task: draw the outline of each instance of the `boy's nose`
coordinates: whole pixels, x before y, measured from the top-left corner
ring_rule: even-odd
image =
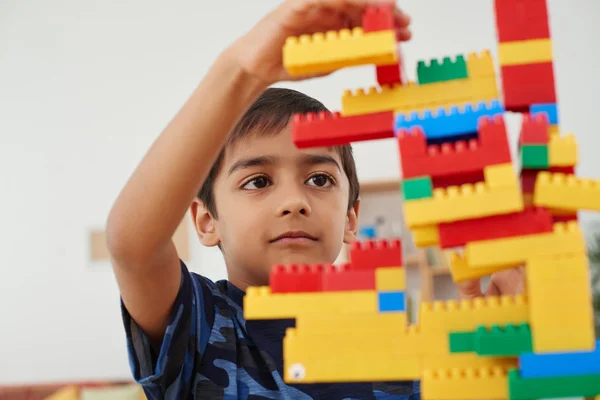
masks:
[[[280,216],[284,216],[292,214],[296,214],[300,215],[309,216],[311,212],[310,206],[305,198],[299,194],[295,194],[284,198],[279,206],[277,213]]]

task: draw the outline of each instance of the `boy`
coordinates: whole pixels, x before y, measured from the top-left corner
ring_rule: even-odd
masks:
[[[350,147],[298,150],[291,141],[288,122],[292,114],[325,110],[322,104],[295,91],[266,88],[277,82],[291,79],[282,66],[281,49],[286,37],[359,25],[366,4],[394,3],[389,0],[292,0],[284,2],[220,55],[197,89],[148,152],[116,200],[107,221],[107,242],[122,299],[123,319],[127,335],[131,365],[135,379],[142,384],[148,399],[285,399],[370,399],[418,399],[419,385],[411,382],[298,385],[288,385],[283,382],[282,338],[294,321],[244,321],[241,300],[248,286],[267,285],[270,268],[277,263],[331,263],[336,259],[343,243],[354,241],[357,229],[358,183]],[[200,241],[207,246],[219,246],[226,262],[229,280],[215,283],[189,271],[179,259],[171,238],[189,206]],[[409,17],[395,9],[398,40],[409,40]]]

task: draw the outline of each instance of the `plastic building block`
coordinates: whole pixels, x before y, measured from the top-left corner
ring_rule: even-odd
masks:
[[[401,84],[403,83],[401,71],[402,71],[402,67],[400,63],[396,63],[388,65],[380,65],[376,66],[376,71],[377,81],[380,86],[386,85]]]
[[[395,26],[393,11],[393,7],[389,5],[379,5],[377,6],[373,5],[371,6],[367,6],[364,11],[362,17],[362,27],[365,33],[378,31],[393,30]]]
[[[545,378],[532,378],[528,379],[520,377],[518,369],[513,369],[509,371],[508,381],[509,389],[509,398],[512,400],[523,400],[559,398],[593,396],[600,394],[600,374],[594,374],[574,376],[553,377]]]
[[[549,133],[550,137],[557,136],[561,135],[560,134],[560,130],[558,126],[556,125],[550,125],[549,129]]]
[[[323,272],[325,268],[324,264],[306,265],[293,264],[289,265],[277,265],[273,267],[270,274],[269,283],[272,293],[307,292],[317,292],[322,290],[322,282]]]
[[[549,158],[548,145],[542,145],[526,144],[521,146],[520,150],[521,160],[521,164],[523,168],[536,169],[544,169],[549,167]]]
[[[394,136],[393,124],[394,118],[393,112],[386,112],[356,116],[344,117],[337,113],[320,112],[316,114],[312,113],[294,115],[292,122],[292,138],[297,148],[321,147],[345,145],[352,142],[390,138]]]
[[[457,79],[463,79],[468,77],[467,66],[463,55],[458,55],[454,61],[449,57],[444,57],[441,65],[437,59],[430,60],[430,64],[428,66],[425,61],[418,61],[417,70],[417,74],[418,82],[420,85]]]
[[[452,353],[475,352],[476,346],[476,336],[475,332],[450,332],[449,335],[449,348]]]
[[[526,297],[522,295],[516,296],[495,296],[483,298],[469,299],[457,301],[451,300],[443,302],[439,301],[431,303],[422,303],[419,312],[419,324],[421,331],[431,333],[438,332],[448,334],[455,331],[473,331],[480,325],[509,324],[516,324],[527,323],[529,318],[529,308]]]
[[[574,175],[569,175],[561,173],[552,173],[544,171],[538,174],[535,187],[534,198],[534,202],[535,206],[554,208],[573,211],[584,210],[591,210],[600,211],[600,180],[578,178]]]
[[[383,268],[377,268],[375,271],[375,277],[376,289],[378,292],[387,291],[404,291],[406,288],[406,272],[404,268],[400,267],[387,267]]]
[[[397,312],[406,311],[406,307],[405,294],[403,291],[393,291],[391,292],[378,292],[378,300],[379,312]]]
[[[474,268],[512,265],[516,266],[524,263],[533,258],[557,256],[565,254],[578,254],[585,251],[585,244],[582,231],[577,223],[562,224],[558,223],[553,225],[553,232],[498,239],[487,240],[467,243],[464,253],[468,266]]]
[[[595,346],[591,286],[587,254],[584,250],[579,253],[548,257],[532,258],[527,264],[526,271],[526,284],[530,299],[530,322],[534,336],[534,351],[537,353],[593,350]]]
[[[495,367],[493,368],[482,368],[478,369],[472,368],[461,369],[455,368],[450,368],[443,370],[424,370],[421,386],[422,399],[451,400],[508,399],[507,370],[501,367]]]
[[[249,287],[244,298],[244,315],[246,319],[292,319],[300,315],[313,314],[345,313],[348,309],[348,305],[352,304],[352,313],[378,313],[378,297],[376,291],[315,292],[305,293],[271,293],[270,287]]]
[[[519,139],[519,144],[522,145],[527,144],[544,145],[549,143],[549,123],[548,116],[544,114],[540,114],[532,115],[524,114],[523,117]]]
[[[502,89],[504,96],[504,106],[507,111],[515,111],[520,112],[528,110],[532,104],[543,103],[552,103],[556,102],[556,96],[553,64],[551,62],[539,63],[523,65],[501,66],[502,82]]]
[[[375,290],[375,271],[367,269],[358,270],[356,269],[351,269],[349,264],[344,264],[337,266],[331,265],[326,267],[323,276],[322,291],[340,291],[363,290]]]
[[[404,112],[421,111],[442,107],[460,106],[466,104],[492,101],[500,98],[493,65],[490,61],[490,54],[486,52],[481,55],[469,54],[467,60],[467,67],[469,71],[469,78],[434,83],[425,85],[418,85],[413,82],[409,82],[405,85],[384,86],[380,88],[372,87],[366,90],[359,89],[353,93],[349,90],[345,91],[342,97],[342,115],[355,115],[388,111]]]
[[[549,165],[553,167],[568,166],[576,166],[578,163],[578,149],[577,142],[574,135],[570,134],[568,135],[551,137],[548,146]]]
[[[521,379],[569,376],[600,374],[600,340],[596,340],[596,345],[594,350],[585,352],[559,353],[538,354],[530,353],[520,355],[519,360]]]
[[[476,105],[466,104],[464,108],[459,110],[459,107],[454,106],[447,110],[440,107],[434,114],[430,111],[424,111],[421,116],[416,112],[409,114],[397,114],[395,121],[395,130],[408,129],[413,127],[420,126],[424,132],[427,139],[446,138],[467,133],[477,132],[479,119],[484,116],[491,117],[504,114],[504,110],[499,101],[495,100],[488,104],[481,102]]]
[[[381,65],[387,65],[398,61],[396,45],[396,38],[394,30],[389,30],[365,33],[362,28],[357,27],[352,30],[343,29],[338,32],[334,31],[288,38],[283,48],[283,62],[286,69],[291,75],[300,75],[331,72],[346,67],[370,64]]]
[[[543,104],[535,104],[531,105],[530,110],[530,114],[533,116],[540,114],[546,114],[550,125],[559,125],[559,118],[557,104],[555,103],[545,103]]]
[[[520,176],[522,192],[526,194],[533,194],[535,189],[535,185],[538,174],[543,170],[523,169]],[[552,167],[552,165],[549,169],[550,172],[555,173],[562,173],[568,175],[574,174],[574,167]],[[533,205],[533,202],[529,203]]]
[[[434,189],[433,198],[427,199],[421,199],[403,203],[405,219],[409,228],[432,225],[447,222],[452,222],[463,219],[478,218],[499,214],[504,214],[518,212],[524,209],[523,202],[512,164],[501,164],[485,167],[485,182],[479,182],[474,185],[467,184],[460,187],[450,187],[446,189]]]
[[[548,37],[543,39],[532,39],[520,41],[515,41],[500,43],[498,47],[499,53],[499,61],[501,66],[520,65],[547,62],[553,61],[552,42]]]
[[[477,182],[481,182],[485,180],[483,167],[481,170],[468,173],[444,176],[432,177],[432,181],[434,189],[439,188],[443,188],[445,189],[451,186],[460,186],[466,184],[476,184]],[[505,162],[499,162],[497,163],[489,163],[486,165],[490,165],[501,164]]]
[[[433,189],[432,182],[430,177],[426,176],[427,177],[420,177],[416,178],[404,179],[401,184],[403,197],[404,200],[411,200],[425,198],[431,198],[433,195]]]
[[[356,314],[352,314],[306,315],[301,315],[297,317],[295,326],[298,332],[312,332],[324,335],[336,334],[340,332],[352,332],[356,334],[362,333],[375,334],[379,333],[396,334],[399,332],[405,332],[407,328],[407,313],[364,313]]]
[[[489,329],[483,326],[477,328],[476,333],[476,346],[475,350],[479,356],[495,356],[500,357],[517,356],[524,353],[533,351],[532,340],[532,334],[528,324],[524,324],[516,325],[511,324],[507,325],[494,325]]]
[[[438,229],[437,225],[428,226],[418,227],[411,229],[414,245],[418,248],[422,248],[434,246],[439,243],[439,236]]]
[[[526,40],[545,38],[550,38],[550,33],[546,0],[494,0],[494,6],[497,38],[499,43]]]
[[[380,239],[375,241],[371,240],[353,242],[351,246],[350,253],[351,269],[370,269],[374,270],[381,267],[398,267],[403,265],[401,241],[399,239],[385,240]]]
[[[483,267],[473,268],[468,265],[464,256],[459,254],[456,252],[450,252],[449,257],[449,267],[453,281],[457,283],[469,280],[476,279],[493,274],[494,273],[505,270],[515,268],[515,265],[496,265],[488,267]]]
[[[552,232],[553,228],[552,220],[552,216],[547,209],[527,207],[523,212],[498,215],[475,219],[462,220],[448,223],[442,223],[438,225],[439,239],[440,248],[449,248],[463,246],[470,242],[503,238],[540,233]]]
[[[440,146],[434,145],[428,147],[424,132],[419,128],[414,128],[409,131],[403,129],[397,133],[403,178],[410,178],[427,175],[432,177],[435,186],[439,187],[435,181],[444,178],[460,177],[464,179],[465,175],[481,175],[484,168],[489,165],[511,163],[511,156],[504,119],[501,115],[493,118],[482,117],[479,121],[478,138],[467,141],[458,141],[454,143],[446,143]]]

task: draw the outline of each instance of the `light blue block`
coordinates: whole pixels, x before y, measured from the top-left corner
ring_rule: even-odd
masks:
[[[520,375],[523,379],[531,378],[538,378],[568,376],[581,375],[589,375],[600,374],[600,340],[597,340],[595,351],[585,352],[560,353],[534,354],[530,353],[519,355]]]
[[[378,292],[378,302],[379,312],[391,312],[406,311],[405,293],[401,291],[392,291],[388,292]]]
[[[408,114],[397,114],[395,118],[395,130],[404,129],[409,129],[418,126],[422,128],[427,139],[437,139],[455,136],[470,133],[477,132],[479,118],[485,116],[493,117],[504,113],[504,108],[497,99],[489,103],[481,102],[474,107],[468,104],[461,112],[457,106],[453,107],[448,111],[443,108],[439,108],[434,114],[430,111],[425,111],[422,116],[416,112]]]
[[[547,113],[550,125],[557,125],[559,124],[557,104],[553,103],[546,103],[544,104],[537,104],[531,105],[530,109],[530,113],[532,116],[538,113],[543,113],[543,112]]]

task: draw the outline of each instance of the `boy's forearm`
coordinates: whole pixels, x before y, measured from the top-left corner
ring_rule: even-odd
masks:
[[[227,140],[228,134],[247,109],[267,86],[245,72],[238,66],[231,48],[223,52],[185,104],[151,147],[122,190],[113,206],[107,221],[107,237],[113,257],[148,257],[170,243],[171,238],[200,188],[219,152]]]

